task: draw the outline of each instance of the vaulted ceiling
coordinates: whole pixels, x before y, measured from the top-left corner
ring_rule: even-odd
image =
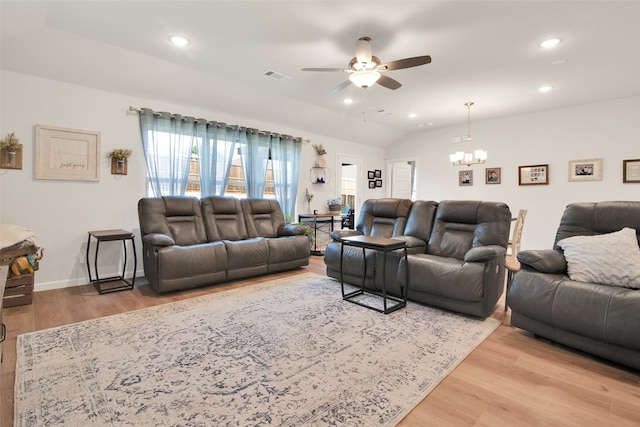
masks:
[[[235,117],[269,123],[377,146],[384,146],[412,132],[466,122],[466,101],[474,101],[473,120],[481,120],[640,95],[640,2],[636,1],[290,1],[95,1],[1,1],[1,68],[133,96],[170,102],[212,111],[223,111]],[[355,41],[365,35],[372,39],[373,54],[383,62],[414,56],[431,55],[432,64],[384,73],[403,84],[395,91],[376,85],[364,90],[352,85],[335,95],[331,90],[348,78],[346,73],[302,72],[301,67],[346,67],[355,53]],[[540,49],[538,43],[553,36],[563,39],[554,49]],[[172,34],[187,37],[191,43],[181,49],[169,43]],[[549,93],[538,93],[539,86],[554,86]],[[341,101],[348,96],[355,101],[348,106]],[[266,75],[270,70],[282,78]]]

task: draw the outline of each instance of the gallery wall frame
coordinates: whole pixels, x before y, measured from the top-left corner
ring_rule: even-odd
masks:
[[[623,183],[640,183],[640,159],[631,159],[629,160],[623,160]]]
[[[568,181],[601,181],[603,177],[603,163],[602,158],[595,158],[589,159],[570,160],[568,163]]]
[[[376,179],[375,182],[375,187],[382,187],[382,179]]]
[[[458,182],[459,186],[472,186],[473,184],[473,170],[460,170],[458,174]]]
[[[369,180],[368,183],[368,188],[372,189],[376,187],[376,180]]]
[[[485,183],[488,184],[500,184],[501,182],[501,168],[497,167],[498,168],[494,167],[495,168],[486,168],[485,171]]]
[[[379,179],[380,178],[382,177],[382,171],[377,169],[373,172],[375,173],[375,178]]]
[[[100,148],[101,136],[100,132],[41,125],[36,125],[35,158],[35,179],[52,180],[100,181]]]
[[[549,185],[549,164],[540,164],[536,165],[518,166],[518,181],[519,185]]]
[[[373,171],[368,171],[368,179],[371,180],[375,179],[375,172]]]

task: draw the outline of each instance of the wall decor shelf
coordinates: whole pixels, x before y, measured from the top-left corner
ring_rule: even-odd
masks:
[[[328,183],[329,179],[329,172],[330,172],[328,168],[324,167],[313,166],[310,170],[310,179],[311,183],[316,184],[324,184]]]

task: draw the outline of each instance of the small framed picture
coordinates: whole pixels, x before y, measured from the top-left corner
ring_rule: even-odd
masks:
[[[368,188],[375,188],[376,186],[376,181],[374,180],[369,180],[368,183]]]
[[[501,182],[501,168],[486,168],[485,171],[485,183],[488,184],[500,184]]]
[[[640,159],[634,159],[632,160],[623,160],[623,183],[640,183]]]
[[[380,179],[376,179],[375,182],[375,187],[382,187],[382,180]]]
[[[374,171],[375,173],[375,178],[381,178],[382,171],[380,170],[376,170]]]
[[[568,166],[568,181],[601,181],[603,176],[602,159],[601,157],[596,159],[592,159],[570,160]]]
[[[518,167],[519,185],[549,185],[549,164],[539,164],[541,165],[521,166]]]
[[[472,186],[473,184],[473,171],[471,170],[461,170],[463,171],[459,171],[459,186]]]
[[[371,180],[375,179],[375,172],[373,171],[368,171],[368,179]]]

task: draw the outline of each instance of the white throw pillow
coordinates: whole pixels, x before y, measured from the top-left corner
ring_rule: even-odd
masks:
[[[624,228],[619,231],[607,234],[592,236],[576,236],[563,239],[556,244],[564,250],[564,255],[568,264],[568,274],[571,280],[640,289],[640,251],[635,230],[631,228]]]

